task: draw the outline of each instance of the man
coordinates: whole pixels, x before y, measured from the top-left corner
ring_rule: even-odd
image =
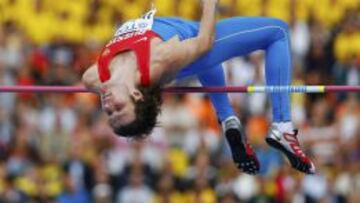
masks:
[[[156,124],[156,119],[161,103],[161,87],[173,80],[196,74],[203,86],[225,86],[224,74],[221,63],[233,57],[247,54],[258,49],[264,49],[266,53],[266,81],[268,85],[289,85],[291,81],[291,59],[290,55],[288,26],[283,22],[277,19],[256,17],[230,18],[216,23],[215,14],[217,0],[202,0],[203,5],[200,23],[177,18],[154,18],[155,10],[146,13],[142,18],[126,22],[116,32],[113,40],[106,45],[98,59],[97,63],[88,69],[83,76],[83,81],[88,88],[98,90],[101,96],[103,107],[109,117],[109,122],[115,133],[122,136],[133,137],[148,135]],[[271,93],[273,116],[273,125],[266,139],[267,143],[286,154],[293,168],[309,174],[316,172],[313,163],[305,156],[300,147],[297,138],[297,132],[291,124],[289,95],[284,93]],[[210,98],[216,110],[218,117],[222,124],[225,135],[231,149],[233,158],[238,168],[249,174],[256,174],[259,170],[259,164],[255,154],[248,144],[240,122],[235,116],[226,93],[221,94],[210,94]]]

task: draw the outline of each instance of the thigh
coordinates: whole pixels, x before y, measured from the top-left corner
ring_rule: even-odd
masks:
[[[171,38],[176,35],[182,40],[194,37],[196,36],[198,32],[199,24],[198,22],[191,21],[180,18],[172,17],[159,17],[155,18],[154,23],[152,29],[155,32],[160,35],[161,38],[165,41],[169,40]]]
[[[182,70],[180,74],[186,75],[190,72],[202,72],[207,67],[212,67],[234,57],[248,54],[256,50],[264,49],[275,40],[282,36],[287,28],[286,23],[274,18],[255,17],[236,17],[219,21],[216,26],[216,38],[212,49],[204,55]]]
[[[201,71],[197,71],[200,70],[200,67],[192,67],[184,69],[177,73],[176,78],[176,80],[180,80],[187,77],[193,76],[197,76],[197,77],[204,87],[205,86],[224,86],[225,84],[225,79],[224,70],[222,64],[217,64],[211,67],[202,67]],[[222,84],[218,84],[219,83],[224,83]],[[216,84],[212,84],[212,83],[216,83]]]

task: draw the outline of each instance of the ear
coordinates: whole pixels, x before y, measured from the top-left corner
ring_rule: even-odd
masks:
[[[136,101],[144,101],[143,94],[137,89],[135,89],[131,91],[131,97]]]

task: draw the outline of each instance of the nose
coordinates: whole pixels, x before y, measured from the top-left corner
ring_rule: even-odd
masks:
[[[113,102],[113,109],[117,111],[121,111],[125,106],[125,102],[117,101],[115,102]]]

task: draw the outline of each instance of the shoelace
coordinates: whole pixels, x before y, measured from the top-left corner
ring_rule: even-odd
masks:
[[[295,153],[295,154],[299,156],[303,159],[305,159],[307,158],[303,151],[302,150],[300,146],[300,144],[297,138],[297,132],[293,133],[295,134],[285,133],[284,134],[284,139],[289,142],[289,144],[291,148]]]

